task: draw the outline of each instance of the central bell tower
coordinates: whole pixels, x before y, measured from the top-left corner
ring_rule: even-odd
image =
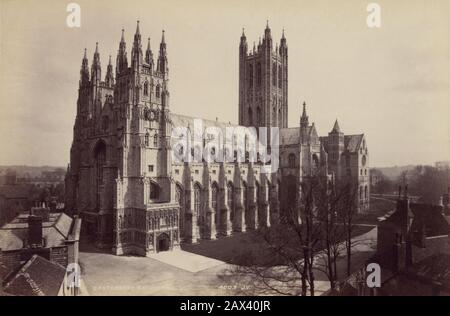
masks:
[[[280,42],[280,46],[273,46],[271,31],[267,22],[262,41],[259,39],[259,44],[253,43],[253,48],[249,51],[246,37],[243,29],[240,41],[239,52],[239,124],[245,126],[264,127],[273,127],[286,128],[288,120],[288,52],[284,29]]]

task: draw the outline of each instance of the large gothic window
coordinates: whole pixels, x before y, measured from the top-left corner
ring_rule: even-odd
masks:
[[[145,82],[144,85],[144,95],[147,96],[148,96],[148,82]]]
[[[233,220],[234,212],[234,188],[232,183],[230,181],[227,186],[227,204],[230,210],[230,220]]]
[[[194,215],[199,216],[199,215],[201,212],[201,189],[199,185],[197,183],[194,187]]]
[[[253,65],[250,64],[248,68],[249,75],[248,77],[249,79],[248,78],[249,82],[249,88],[252,88],[253,86]]]
[[[262,81],[261,64],[259,63],[257,63],[256,72],[256,78],[258,88],[260,86],[261,86]]]
[[[257,116],[256,119],[256,124],[257,126],[261,126],[263,125],[261,121],[261,111],[260,107],[257,107],[256,116]]]
[[[101,190],[101,186],[103,185],[104,179],[104,173],[103,175],[104,170],[103,170],[106,163],[106,146],[104,142],[100,141],[96,146],[94,154],[95,154],[95,158],[96,174],[97,177],[96,182],[96,186],[97,200],[96,202],[97,208],[100,208],[101,196],[100,198]]]
[[[160,188],[159,185],[154,182],[150,182],[150,199],[154,200],[159,199],[160,192]]]

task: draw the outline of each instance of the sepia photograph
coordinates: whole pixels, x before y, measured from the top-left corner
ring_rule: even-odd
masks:
[[[287,0],[280,1],[234,0],[90,0],[0,0],[0,300],[21,296],[118,296],[173,297],[173,311],[213,313],[231,311],[276,312],[275,297],[309,296],[450,296],[450,2],[446,0],[341,0],[337,1]]]

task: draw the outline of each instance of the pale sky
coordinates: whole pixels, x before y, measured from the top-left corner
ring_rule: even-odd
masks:
[[[152,50],[156,59],[161,37],[161,30],[165,28],[170,74],[171,111],[182,114],[237,123],[238,117],[238,45],[243,26],[250,45],[262,35],[268,18],[274,42],[278,42],[284,27],[289,51],[289,127],[298,126],[302,101],[306,101],[310,121],[314,121],[319,134],[327,135],[337,117],[344,134],[365,133],[372,167],[411,164],[432,164],[436,161],[450,159],[450,1],[375,1],[381,5],[381,28],[369,29],[366,24],[368,1],[229,1],[172,0],[160,1],[74,1],[81,5],[81,28],[69,28],[66,24],[66,5],[72,1],[50,1],[0,0],[0,67],[0,165],[22,164],[67,166],[76,108],[79,73],[84,47],[88,50],[89,65],[98,40],[104,77],[109,54],[115,61],[122,28],[126,30],[127,52],[131,53],[132,41],[138,18],[145,48],[147,37],[151,37]]]

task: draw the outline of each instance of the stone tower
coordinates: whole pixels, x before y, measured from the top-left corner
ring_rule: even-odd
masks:
[[[260,38],[258,45],[253,44],[253,49],[249,51],[246,37],[243,30],[239,48],[239,124],[245,126],[250,126],[261,127],[259,126],[286,128],[288,123],[288,52],[286,40],[283,32],[279,48],[277,43],[274,48],[271,31],[267,23],[262,42]]]

